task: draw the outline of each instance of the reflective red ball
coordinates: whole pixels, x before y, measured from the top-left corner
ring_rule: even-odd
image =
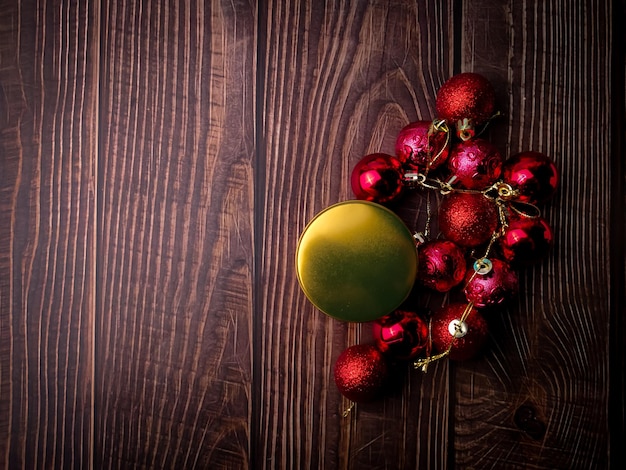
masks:
[[[351,185],[353,192],[358,199],[371,201],[381,203],[388,202],[398,197],[402,190],[402,183],[403,177],[402,166],[399,160],[390,155],[382,153],[374,153],[364,157],[354,166],[351,176]]]
[[[472,358],[480,351],[488,336],[488,326],[486,321],[476,308],[472,308],[464,322],[460,321],[468,304],[462,303],[453,303],[443,307],[434,314],[432,318],[431,335],[433,347],[437,352],[445,352],[452,345],[449,355],[450,360],[464,360]]]
[[[510,220],[508,226],[500,239],[500,243],[505,260],[514,265],[528,265],[536,263],[545,258],[553,246],[553,233],[547,222],[541,217],[530,218],[526,217],[518,217]]]
[[[446,81],[438,91],[436,99],[436,106],[438,117],[454,122],[465,119],[473,121],[474,125],[480,125],[494,114],[495,104],[495,92],[493,86],[484,76],[474,73],[462,73],[452,77]]]
[[[398,360],[407,360],[415,357],[426,347],[428,339],[428,324],[415,312],[397,310],[375,321],[372,326],[372,333],[377,346],[380,351]]]
[[[498,226],[499,218],[496,203],[479,193],[469,193],[453,192],[444,197],[439,209],[439,227],[445,238],[452,241],[462,247],[477,247],[488,241]]]
[[[558,170],[550,158],[541,153],[529,151],[518,154],[511,157],[504,162],[502,168],[502,180],[514,189],[518,190],[520,194],[517,200],[523,202],[534,204],[544,203],[554,195],[558,186],[559,178]]]
[[[359,403],[370,401],[376,398],[382,390],[388,378],[389,372],[385,357],[374,345],[354,345],[343,351],[335,362],[334,377],[337,388],[349,400]]]
[[[492,185],[500,176],[503,159],[496,147],[486,140],[478,138],[474,138],[466,141],[461,141],[453,147],[447,162],[448,168],[452,175],[456,177],[455,186],[467,189],[484,189]]]
[[[464,252],[459,246],[448,240],[432,240],[423,244],[418,247],[419,268],[418,273],[418,279],[425,287],[441,292],[447,292],[455,286],[459,284],[464,278],[466,269],[466,261]]]
[[[498,259],[490,259],[492,267],[490,271],[484,274],[479,274],[470,268],[466,274],[464,293],[468,302],[472,302],[477,308],[486,308],[501,305],[509,300],[517,294],[519,283],[517,273],[506,263]]]
[[[449,153],[448,140],[446,132],[436,130],[431,121],[416,121],[405,126],[400,132],[397,138],[395,146],[395,153],[399,160],[408,167],[420,170],[431,169],[435,169],[445,162]]]

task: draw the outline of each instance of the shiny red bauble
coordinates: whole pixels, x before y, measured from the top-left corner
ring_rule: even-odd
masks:
[[[372,333],[377,346],[380,351],[389,356],[399,360],[406,360],[414,358],[426,347],[428,339],[428,325],[416,312],[397,310],[392,313],[381,318],[375,321],[372,326]]]
[[[485,139],[475,138],[466,141],[462,141],[458,143],[453,147],[447,162],[448,169],[452,175],[456,177],[454,185],[466,189],[484,189],[490,186],[497,181],[500,176],[503,159],[500,153],[495,146]]]
[[[464,128],[459,129],[458,121],[468,120],[469,126],[466,130],[473,134],[472,125],[477,126],[485,122],[494,114],[495,106],[495,92],[492,85],[484,76],[474,73],[462,73],[452,77],[444,83],[437,93],[436,104],[436,109],[439,117],[457,124],[457,132],[464,133]],[[470,135],[459,135],[465,140]]]
[[[462,281],[465,277],[466,265],[466,261],[464,251],[456,244],[448,240],[432,240],[423,244],[418,247],[419,268],[418,273],[418,280],[426,287],[441,292],[447,292]]]
[[[503,236],[499,239],[504,259],[513,265],[520,265],[524,266],[536,263],[545,258],[553,246],[553,233],[547,222],[541,217],[536,217],[532,218],[520,216],[510,220],[507,227],[504,232]]]
[[[346,398],[357,403],[370,401],[376,398],[382,390],[389,376],[389,372],[385,357],[374,345],[354,345],[343,351],[336,361],[334,371],[334,377],[337,388]]]
[[[445,162],[449,153],[447,132],[436,128],[431,121],[417,121],[407,125],[399,132],[395,146],[395,152],[397,157],[402,163],[408,167],[420,170],[431,169],[435,169]]]
[[[450,360],[465,360],[474,357],[483,346],[488,336],[488,326],[486,321],[476,308],[472,307],[466,318],[460,322],[467,307],[466,303],[453,303],[439,309],[432,317],[431,330],[432,345],[437,352],[445,352],[452,345],[449,355]]]
[[[520,193],[516,200],[522,202],[533,204],[537,204],[545,202],[553,196],[558,186],[559,178],[558,170],[550,158],[543,154],[538,152],[528,151],[512,156],[503,163],[502,170],[502,180]]]
[[[402,190],[402,185],[403,177],[402,166],[399,160],[390,155],[382,153],[374,153],[364,157],[354,166],[351,176],[351,185],[353,192],[358,199],[382,203],[388,202],[398,197]]]
[[[488,241],[498,226],[499,220],[497,207],[494,201],[479,193],[473,193],[453,192],[444,197],[439,209],[439,227],[445,238],[462,247],[477,247]]]
[[[502,305],[517,294],[519,283],[517,273],[506,263],[498,259],[491,259],[487,261],[490,265],[490,271],[481,274],[472,269],[468,269],[466,275],[464,292],[467,300],[473,303],[476,308],[487,308]]]

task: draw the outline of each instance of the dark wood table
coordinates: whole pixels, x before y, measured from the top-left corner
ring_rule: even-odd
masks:
[[[452,0],[323,2],[319,1],[79,0],[4,0],[0,10],[0,468],[339,468],[582,469],[618,467],[624,462],[624,99],[624,2],[607,0],[563,1]],[[348,177],[359,158],[374,151],[392,153],[397,131],[410,121],[434,119],[436,91],[446,79],[464,70],[481,73],[492,81],[503,116],[489,127],[488,138],[507,156],[529,149],[550,155],[562,173],[560,190],[542,212],[555,231],[555,249],[544,263],[520,271],[520,295],[490,319],[490,342],[481,357],[465,362],[438,361],[425,374],[409,367],[396,373],[401,385],[380,400],[342,413],[350,405],[334,387],[332,364],[346,347],[369,339],[368,325],[335,321],[314,308],[298,287],[293,260],[299,234],[317,212],[336,202],[353,199]],[[412,229],[424,220],[423,197],[411,197],[397,210]]]

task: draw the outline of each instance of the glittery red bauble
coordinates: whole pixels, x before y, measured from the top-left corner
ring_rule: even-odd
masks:
[[[343,351],[336,361],[334,371],[335,382],[340,392],[348,399],[358,403],[370,401],[377,397],[381,391],[388,377],[388,366],[382,353],[372,345],[354,345]]]
[[[552,161],[545,154],[530,151],[521,153],[513,156],[505,161],[502,167],[502,180],[513,188],[519,190],[520,194],[517,200],[525,203],[536,204],[545,202],[553,196],[558,186],[559,179],[558,170]]]
[[[431,336],[434,349],[439,352],[445,352],[452,342],[453,344],[448,357],[452,360],[464,360],[472,358],[482,347],[488,335],[488,326],[485,318],[473,307],[464,322],[460,321],[468,304],[462,303],[453,303],[441,308],[432,316]]]
[[[415,357],[426,347],[428,338],[428,325],[417,313],[408,311],[397,310],[375,321],[372,325],[372,332],[377,346],[380,351],[396,359],[403,360],[407,360]]]
[[[455,186],[467,189],[484,189],[492,185],[500,176],[503,159],[496,147],[486,140],[478,138],[474,138],[466,141],[462,141],[456,144],[452,149],[447,164],[452,175],[456,177]]]
[[[375,153],[363,157],[355,166],[351,175],[351,187],[357,199],[372,201],[380,203],[391,201],[400,195],[402,188],[403,175],[400,161],[394,157],[390,155],[382,153]]]
[[[514,265],[529,265],[537,262],[546,257],[553,245],[553,234],[551,228],[543,218],[539,217],[532,218],[524,217],[518,217],[510,220],[508,226],[500,239],[500,243],[505,260]]]
[[[467,300],[473,303],[475,307],[481,308],[492,307],[503,304],[517,294],[518,290],[518,277],[515,271],[505,262],[497,259],[490,259],[491,266],[491,270],[484,274],[480,274],[469,268],[466,275],[464,292]]]
[[[418,275],[418,279],[425,286],[440,292],[447,292],[453,287],[457,285],[464,279],[466,268],[466,261],[463,250],[454,243],[448,240],[432,240],[423,244],[418,247],[419,266]]]
[[[446,161],[449,151],[446,132],[435,129],[432,122],[428,121],[418,121],[409,124],[401,130],[397,138],[395,146],[395,151],[396,155],[401,162],[409,167],[423,170],[427,168],[434,169],[438,167]]]
[[[439,210],[439,226],[446,239],[450,240],[462,247],[476,247],[488,241],[497,227],[499,220],[496,204],[491,200],[479,193],[468,193],[454,192],[444,197]]]
[[[456,123],[465,119],[469,120],[475,125],[480,125],[494,114],[495,104],[495,92],[490,82],[484,76],[474,73],[462,73],[452,77],[444,83],[437,93],[436,106],[438,117]]]

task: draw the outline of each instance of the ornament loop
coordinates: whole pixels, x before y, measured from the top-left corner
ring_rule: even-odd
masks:
[[[493,264],[488,258],[484,257],[474,261],[473,268],[476,273],[480,275],[485,275],[489,273],[493,268]]]

